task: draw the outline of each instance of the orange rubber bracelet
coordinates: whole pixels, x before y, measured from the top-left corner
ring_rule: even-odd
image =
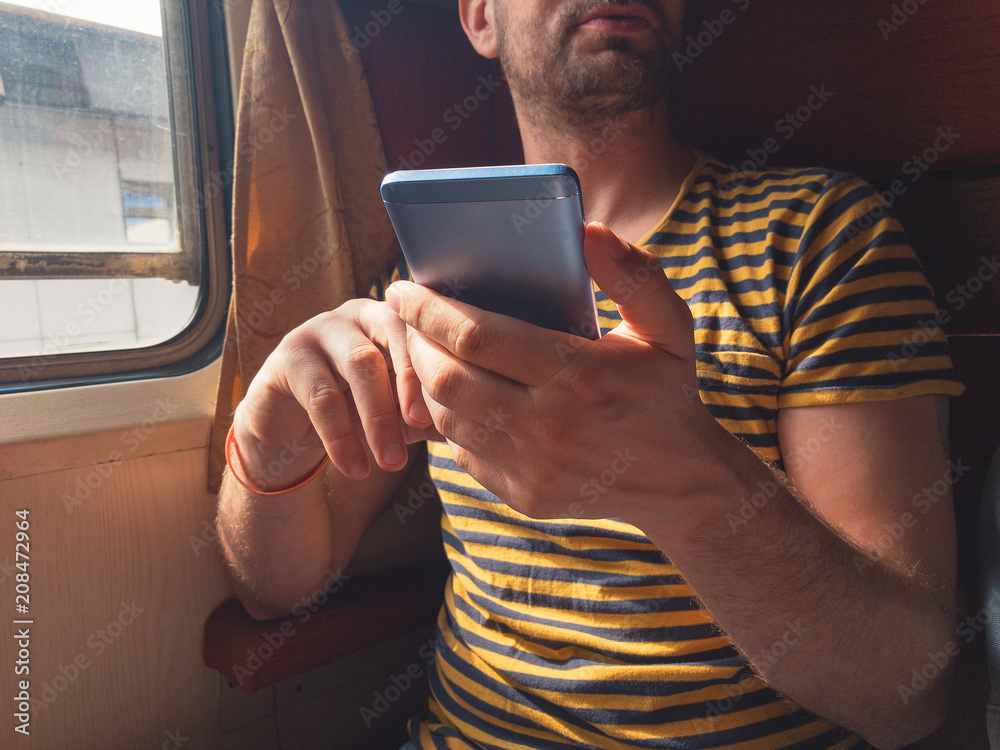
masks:
[[[225,447],[227,464],[234,479],[243,487],[254,494],[262,496],[279,496],[289,494],[303,487],[318,476],[330,461],[329,455],[324,456],[323,460],[303,479],[291,487],[276,491],[263,491],[252,486],[240,476],[241,472],[237,472],[231,460],[231,448],[235,451],[241,470],[244,463],[234,436],[234,425],[231,425],[228,432]]]

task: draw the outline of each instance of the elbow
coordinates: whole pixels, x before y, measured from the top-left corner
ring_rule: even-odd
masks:
[[[238,596],[244,608],[251,618],[257,621],[264,621],[286,617],[292,614],[290,610],[260,602],[249,597]]]
[[[951,707],[956,662],[962,648],[955,636],[953,617],[943,610],[935,609],[928,621],[922,647],[918,646],[908,653],[905,662],[891,672],[892,682],[881,687],[882,696],[880,710],[870,711],[867,725],[855,730],[878,750],[893,750],[913,744],[936,732],[945,724]]]
[[[265,592],[236,576],[232,577],[233,590],[248,615],[255,620],[261,621],[292,617],[301,617],[308,611],[316,611],[319,605],[326,601],[333,579],[329,575],[307,593],[301,590],[284,587],[279,590],[271,590]]]
[[[859,732],[870,744],[879,750],[894,750],[908,746],[932,734],[944,725],[950,708],[951,688],[951,670],[946,667],[939,671],[936,679],[928,680],[922,676],[919,669],[911,673],[912,682],[900,683],[894,694],[889,697],[895,710],[890,709],[881,713],[877,726],[871,725],[864,731]],[[924,687],[917,691],[914,685]]]
[[[249,616],[255,620],[262,621],[277,619],[293,615],[299,603],[294,604],[290,603],[286,604],[272,601],[263,596],[244,580],[231,571],[230,580],[234,593]]]
[[[925,716],[913,717],[909,724],[892,727],[882,727],[862,735],[869,744],[878,750],[897,750],[911,745],[927,737],[942,727],[945,720],[945,714],[929,717]]]
[[[277,600],[262,596],[251,588],[239,581],[234,581],[234,592],[249,616],[255,620],[262,621],[285,618],[302,614],[303,608],[308,605],[311,600],[307,597],[300,597],[294,600],[282,598]]]

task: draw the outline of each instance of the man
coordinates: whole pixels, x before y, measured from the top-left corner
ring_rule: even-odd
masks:
[[[411,727],[412,743],[421,748],[568,747],[899,747],[936,729],[946,710],[948,656],[918,689],[910,682],[950,641],[955,580],[955,539],[950,495],[927,490],[947,476],[947,396],[958,394],[942,337],[899,355],[934,309],[931,293],[902,234],[868,185],[824,169],[742,174],[669,138],[665,92],[683,18],[683,0],[459,0],[463,26],[480,54],[500,58],[513,94],[527,162],[569,163],[580,175],[588,217],[585,257],[598,288],[602,327],[614,330],[595,343],[477,310],[402,280],[386,289],[386,302],[355,300],[292,331],[267,360],[234,416],[235,468],[220,492],[219,529],[239,595],[254,617],[284,615],[331,570],[346,567],[362,533],[403,477],[408,444],[429,438],[431,472],[442,496],[445,546],[453,568],[440,625],[429,716]],[[275,463],[285,440],[313,448],[293,463]],[[592,145],[611,120],[624,126],[595,159]],[[320,480],[300,484],[326,453],[333,461]]]

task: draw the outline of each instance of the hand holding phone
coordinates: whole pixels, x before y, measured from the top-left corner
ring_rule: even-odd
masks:
[[[595,339],[600,337],[595,298],[583,254],[584,221],[579,179],[571,168],[562,164],[499,167],[401,171],[388,174],[381,184],[382,196],[414,281],[445,295],[478,307],[555,330]]]

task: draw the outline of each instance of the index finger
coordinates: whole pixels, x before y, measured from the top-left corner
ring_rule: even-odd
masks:
[[[386,291],[386,300],[402,320],[464,361],[529,386],[540,386],[552,379],[566,364],[571,356],[583,346],[592,343],[588,339],[540,327],[511,317],[490,312],[442,295],[412,282],[396,281]]]

